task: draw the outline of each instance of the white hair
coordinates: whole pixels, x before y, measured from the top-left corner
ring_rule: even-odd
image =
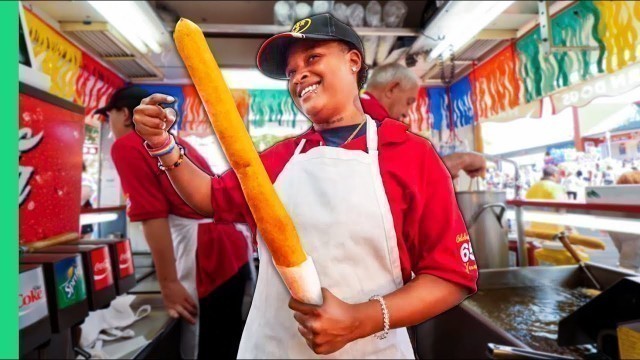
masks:
[[[383,88],[393,82],[398,82],[403,89],[406,89],[412,86],[419,85],[420,81],[418,77],[409,69],[397,63],[390,63],[375,68],[367,82],[367,88]]]

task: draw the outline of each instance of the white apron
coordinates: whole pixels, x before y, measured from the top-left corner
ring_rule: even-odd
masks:
[[[202,223],[213,222],[209,219],[193,219],[185,218],[170,214],[168,218],[173,244],[178,279],[198,306],[198,296],[196,284],[196,255],[198,232],[198,225]],[[184,359],[197,359],[198,351],[199,320],[197,316],[195,325],[189,324],[186,320],[181,320],[181,354]]]
[[[396,237],[390,208],[383,186],[378,161],[376,123],[367,116],[367,137],[368,153],[334,147],[319,146],[303,154],[304,139],[275,182],[275,188],[294,223],[305,250],[315,263],[321,284],[342,300],[349,303],[367,302],[372,295],[386,295],[403,286]],[[288,305],[290,296],[273,263],[271,256],[260,235],[258,238],[258,249],[261,261],[256,290],[239,349],[238,358],[414,358],[413,351],[406,328],[391,330],[387,339],[379,340],[371,336],[354,341],[335,353],[325,356],[316,355],[307,345],[297,329],[297,324]]]

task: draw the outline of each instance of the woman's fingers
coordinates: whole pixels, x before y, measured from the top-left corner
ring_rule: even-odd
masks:
[[[193,301],[189,295],[187,295],[184,300],[183,304],[182,304],[184,309],[188,311],[188,312],[194,316],[197,316],[198,310],[197,305],[195,305]]]
[[[134,108],[134,115],[138,115],[140,114],[159,118],[163,118],[166,116],[164,112],[164,109],[158,105],[140,105]]]
[[[170,317],[174,318],[175,319],[179,318],[179,315],[177,311],[173,309],[168,309],[167,311]]]
[[[137,127],[145,127],[151,129],[155,129],[165,131],[163,130],[167,130],[167,126],[168,126],[167,122],[161,120],[161,119],[144,115],[136,116],[135,123]]]
[[[196,323],[196,321],[194,317],[179,304],[177,304],[175,308],[182,318],[188,321],[189,323],[194,324]]]
[[[318,307],[314,305],[306,304],[297,300],[292,297],[291,297],[288,305],[291,310],[305,314],[316,314],[318,309]]]
[[[176,100],[171,96],[167,95],[158,93],[154,93],[148,97],[143,99],[141,103],[143,105],[158,105],[164,103],[172,103]]]
[[[176,120],[177,118],[177,114],[176,110],[170,107],[171,108],[167,108],[163,109],[163,111],[165,115],[165,121],[167,126],[167,130],[171,128]]]

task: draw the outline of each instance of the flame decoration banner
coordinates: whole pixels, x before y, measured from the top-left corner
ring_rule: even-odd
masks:
[[[89,121],[93,115],[93,111],[106,104],[112,93],[126,84],[124,80],[68,41],[65,37],[49,26],[29,9],[25,7],[25,16],[30,36],[33,46],[34,55],[43,72],[50,77],[51,83],[49,92],[54,95],[79,104],[85,107],[85,122]]]
[[[595,51],[572,51],[554,52],[549,56],[545,56],[542,50],[540,29],[536,28],[530,33],[516,42],[519,68],[519,74],[524,84],[525,96],[525,101],[530,102],[547,95],[561,88],[582,82],[604,71],[603,62],[605,51],[605,45],[598,34],[598,25],[600,21],[600,12],[592,1],[580,1],[555,17],[551,21],[553,42],[555,46],[593,46],[599,49]]]
[[[478,67],[474,69],[470,76],[473,86],[474,105],[478,119],[482,120],[490,118],[515,107],[521,103],[521,83],[517,73],[517,58],[515,54],[515,45],[512,44]]]
[[[430,104],[426,88],[420,87],[416,101],[412,106],[409,112],[407,121],[405,123],[409,126],[409,130],[416,134],[423,135],[428,135],[430,132],[430,117],[429,108]]]
[[[475,119],[473,102],[472,99],[472,88],[470,80],[467,75],[450,86],[450,91],[452,114],[455,129],[471,125],[473,124]]]
[[[288,91],[286,90],[249,90],[250,100],[250,105],[249,120],[252,126],[258,127],[262,127],[269,123],[275,122],[279,125],[288,127],[295,128],[297,120],[301,117]]]
[[[74,102],[81,104],[85,107],[85,122],[91,119],[95,110],[106,105],[112,94],[118,89],[125,85],[125,81],[91,57],[83,52],[82,55],[82,65],[75,86],[75,93]]]
[[[640,57],[640,1],[594,1],[595,6],[601,15],[598,25],[598,34],[601,38],[606,48],[605,60],[605,68],[607,73],[612,73],[636,62]]]
[[[80,72],[80,68],[82,60],[82,51],[67,40],[61,35],[29,10],[25,8],[25,17],[29,31],[29,36],[32,43],[35,61],[40,64],[42,72],[49,76],[51,81],[49,92],[55,95],[70,101],[75,100],[75,88],[76,80]]]
[[[429,111],[433,116],[433,123],[430,127],[435,131],[441,131],[445,128],[450,128],[449,119],[449,99],[447,95],[447,89],[443,87],[428,88],[427,90],[429,101]]]

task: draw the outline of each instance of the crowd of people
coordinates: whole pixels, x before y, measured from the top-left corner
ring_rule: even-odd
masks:
[[[523,194],[543,178],[545,169],[552,171],[555,175],[553,180],[562,187],[562,191],[568,200],[584,200],[585,186],[599,186],[616,185],[623,175],[640,171],[640,159],[625,160],[609,159],[599,159],[592,161],[584,161],[580,158],[578,161],[558,163],[544,161],[543,167],[536,164],[520,165],[520,178]],[[485,182],[487,190],[506,190],[509,197],[513,197],[516,183],[513,169],[506,168],[502,170],[494,167],[488,167]]]

